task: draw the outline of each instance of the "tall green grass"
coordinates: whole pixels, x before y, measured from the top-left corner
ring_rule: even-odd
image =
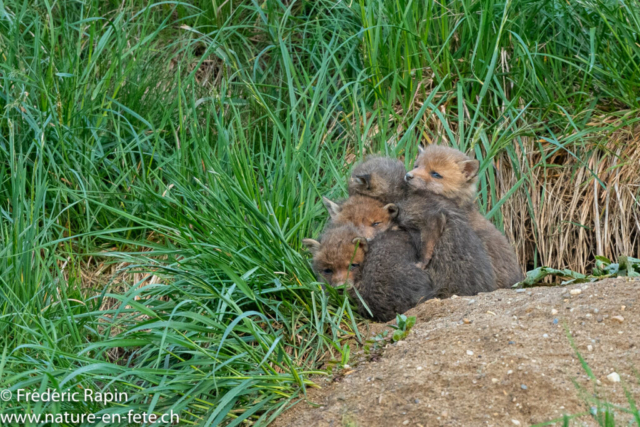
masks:
[[[503,199],[495,193],[496,171],[490,165],[497,156],[516,158],[523,148],[522,138],[546,135],[555,150],[594,150],[578,136],[599,131],[586,126],[593,115],[618,117],[617,127],[636,121],[640,83],[639,11],[624,2],[452,1],[448,3],[399,1],[341,2],[143,2],[135,1],[19,2],[11,0],[0,3],[0,330],[0,387],[13,389],[82,388],[127,390],[131,401],[122,406],[1,403],[2,412],[127,412],[180,412],[182,424],[264,424],[312,385],[309,378],[328,351],[339,354],[341,338],[358,337],[357,319],[346,300],[324,294],[314,280],[300,243],[302,238],[317,235],[326,219],[319,196],[343,197],[350,162],[368,152],[382,152],[412,161],[418,140],[448,143],[474,152],[482,161],[481,207],[500,225]],[[123,267],[104,287],[86,279],[104,261]],[[519,185],[534,189],[529,170],[516,170]]]

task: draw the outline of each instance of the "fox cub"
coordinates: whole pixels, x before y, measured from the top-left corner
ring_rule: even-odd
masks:
[[[351,225],[340,226],[327,228],[320,237],[320,241],[309,239],[303,239],[303,243],[313,255],[312,267],[319,282],[323,282],[333,287],[347,283],[353,286],[355,277],[360,277],[360,270],[365,258],[366,239],[360,235],[357,229]]]
[[[373,198],[358,195],[354,195],[339,204],[323,197],[323,201],[331,217],[331,226],[337,226],[351,224],[360,232],[360,235],[370,241],[377,234],[386,231],[391,225],[393,220],[398,214],[396,205],[391,203],[385,204]]]
[[[357,303],[359,312],[378,321],[387,321],[393,319],[396,314],[405,312],[421,302],[438,296],[438,292],[433,286],[428,272],[416,267],[417,254],[409,234],[400,230],[391,230],[378,234],[369,242],[359,234],[357,229],[350,225],[330,227],[322,236],[320,242],[310,239],[302,240],[313,254],[313,267],[319,281],[324,281],[333,287],[346,282],[354,286],[349,288],[349,294]],[[360,296],[366,305],[361,302]]]
[[[402,229],[409,232],[418,255],[418,266],[427,269],[433,282],[440,288],[444,295],[455,293],[462,295],[471,295],[495,289],[495,279],[488,254],[479,238],[470,226],[463,210],[444,197],[417,187],[407,174],[402,162],[390,158],[372,157],[355,167],[349,186],[349,192],[375,198],[385,203],[396,202],[398,213],[395,218],[395,223]]]
[[[496,283],[499,288],[509,287],[522,280],[523,276],[513,249],[507,240],[495,227],[492,223],[482,216],[475,203],[478,170],[479,162],[452,148],[435,145],[429,145],[421,151],[415,163],[414,169],[407,174],[407,179],[413,187],[430,193],[437,194],[451,201],[464,211],[472,228],[481,240],[491,259],[491,263],[496,279]]]
[[[365,160],[354,168],[348,186],[349,196],[359,195],[373,198],[385,203],[394,203],[404,198],[404,177],[407,172],[403,163],[399,160],[386,157],[372,156],[368,156]]]

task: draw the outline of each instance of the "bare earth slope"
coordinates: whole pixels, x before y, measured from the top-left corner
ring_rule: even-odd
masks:
[[[360,362],[340,383],[324,379],[317,380],[323,389],[309,391],[309,400],[322,406],[317,409],[302,401],[275,421],[275,426],[425,426],[499,426],[530,425],[590,410],[585,399],[597,392],[601,399],[629,408],[622,386],[627,388],[640,406],[640,281],[622,278],[565,287],[541,287],[518,291],[502,290],[476,296],[429,301],[406,313],[417,316],[417,322],[405,341],[387,346],[376,362]],[[597,381],[589,380],[566,336],[571,333],[577,349],[593,371]],[[626,426],[629,416],[617,411],[616,419]],[[591,417],[583,416],[577,425],[595,425]],[[606,377],[614,372],[620,376],[621,382],[613,382]]]

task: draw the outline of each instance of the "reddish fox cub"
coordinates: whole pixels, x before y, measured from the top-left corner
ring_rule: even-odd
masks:
[[[387,230],[391,225],[393,220],[398,213],[396,205],[391,203],[385,205],[378,200],[368,197],[356,195],[350,197],[340,204],[333,202],[323,196],[323,201],[329,212],[331,219],[331,224],[337,226],[351,224],[359,231],[360,235],[370,241],[377,234]]]
[[[390,320],[397,314],[405,312],[421,302],[439,296],[433,286],[428,272],[416,267],[417,255],[409,234],[399,230],[390,230],[379,234],[369,243],[362,237],[352,225],[332,227],[325,231],[319,242],[305,238],[303,242],[313,254],[313,267],[319,281],[324,281],[333,287],[346,283],[353,285],[347,290],[356,303],[361,314],[382,322]],[[362,304],[360,296],[366,305]]]
[[[318,281],[326,283],[334,287],[346,283],[354,285],[354,276],[359,277],[360,269],[365,257],[366,238],[360,236],[357,229],[349,224],[341,227],[331,227],[324,231],[320,238],[320,242],[312,239],[303,239],[302,243],[309,249],[313,256],[313,261],[312,265]]]
[[[415,168],[406,175],[406,179],[416,188],[440,195],[453,202],[466,213],[471,226],[482,242],[490,257],[492,266],[496,279],[496,283],[499,288],[509,287],[522,280],[523,276],[513,249],[507,240],[495,227],[491,222],[484,218],[477,208],[475,200],[479,162],[452,148],[435,145],[429,145],[421,151],[415,163]]]

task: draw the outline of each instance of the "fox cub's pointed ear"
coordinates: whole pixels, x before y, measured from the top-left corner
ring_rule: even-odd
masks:
[[[314,255],[320,250],[321,244],[317,241],[313,239],[303,239],[302,242],[310,252]]]
[[[424,153],[425,152],[425,148],[423,144],[422,143],[418,145],[418,151],[419,155]]]
[[[341,211],[341,206],[325,197],[322,198],[324,204],[328,211],[332,220],[334,220],[338,215]]]
[[[359,174],[361,175],[356,175],[352,177],[353,181],[360,187],[363,189],[370,189],[370,185],[371,175],[369,174]]]
[[[396,204],[391,203],[386,205],[385,204],[384,208],[389,214],[391,219],[395,218],[398,215],[399,211],[399,210]]]
[[[472,180],[477,176],[479,168],[479,160],[469,160],[461,162],[461,169],[467,180],[468,181]]]
[[[363,237],[357,237],[352,240],[352,243],[357,244],[359,248],[360,248],[365,252],[367,252],[368,248],[368,246],[367,239]]]

